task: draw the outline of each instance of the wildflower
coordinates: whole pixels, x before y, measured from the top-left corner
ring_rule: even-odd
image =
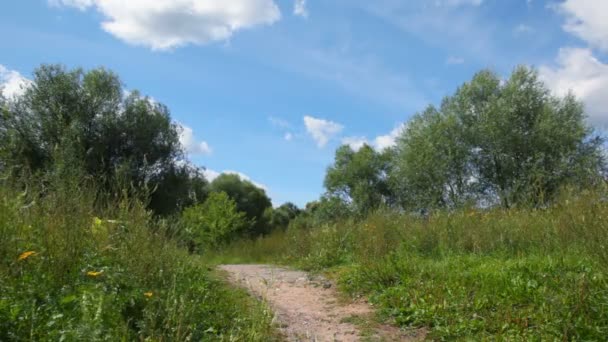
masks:
[[[153,292],[145,292],[144,295],[145,297],[150,298],[153,296]]]
[[[18,261],[24,260],[32,256],[37,254],[37,252],[33,251],[28,251],[23,253],[18,257]]]
[[[103,271],[90,271],[86,273],[88,275],[86,276],[94,277],[94,278],[99,276],[102,275]]]

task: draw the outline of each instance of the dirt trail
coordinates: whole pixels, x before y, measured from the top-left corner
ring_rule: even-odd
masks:
[[[282,330],[288,341],[414,341],[423,339],[423,336],[411,336],[394,327],[381,325],[369,325],[373,309],[366,303],[340,303],[334,286],[324,278],[318,276],[312,277],[303,272],[265,265],[221,265],[220,269],[228,272],[230,280],[239,285],[245,287],[254,295],[267,301],[274,312]],[[355,325],[354,322],[364,323]]]

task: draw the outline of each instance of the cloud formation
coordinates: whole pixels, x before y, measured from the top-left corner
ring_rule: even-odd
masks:
[[[304,123],[307,131],[315,141],[319,148],[323,148],[331,139],[342,131],[344,127],[342,125],[328,120],[316,118],[309,116],[304,116]]]
[[[552,90],[557,95],[563,96],[570,91],[585,103],[586,109],[590,123],[599,127],[604,128],[608,128],[608,64],[603,63],[594,57],[590,49],[582,48],[561,48],[556,63],[557,67],[541,66],[539,70],[542,79]]]
[[[398,138],[406,127],[406,123],[402,123],[393,129],[392,131],[385,135],[378,136],[371,142],[365,137],[346,137],[342,139],[342,143],[351,147],[354,151],[358,151],[365,144],[371,146],[378,151],[382,151],[388,148],[395,146]]]
[[[307,7],[306,0],[295,0],[294,5],[294,12],[293,10],[294,15],[304,17],[302,18],[307,18],[309,14]]]
[[[261,25],[269,25],[279,20],[281,16],[280,10],[273,0],[153,0],[48,0],[52,5],[73,7],[82,10],[93,8],[103,15],[105,19],[101,25],[104,30],[129,44],[146,46],[156,50],[166,50],[191,44],[203,44],[215,41],[221,41],[229,39],[235,32]]]
[[[23,76],[18,72],[14,70],[11,70],[0,64],[0,91],[3,96],[8,99],[18,96],[22,95],[25,90],[31,83],[31,81]]]
[[[579,37],[587,42],[592,46],[608,53],[608,20],[606,20],[606,13],[608,13],[608,1],[602,0],[567,0],[557,6],[558,11],[566,16],[566,21],[563,27],[564,30]]]
[[[179,140],[183,147],[186,152],[191,155],[209,155],[212,153],[212,149],[206,141],[197,141],[192,128],[182,124],[178,124],[180,131]]]

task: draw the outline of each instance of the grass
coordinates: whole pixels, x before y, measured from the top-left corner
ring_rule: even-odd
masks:
[[[0,186],[0,341],[38,340],[42,341],[59,340],[121,341],[128,340],[173,341],[270,341],[277,337],[271,323],[272,315],[264,305],[248,297],[243,291],[232,288],[210,273],[204,258],[190,255],[166,237],[171,233],[170,222],[153,219],[140,202],[126,199],[102,205],[97,192],[85,182],[68,181],[45,184],[43,197],[31,190],[26,193],[15,192],[6,186]]]
[[[310,229],[294,228],[251,242],[240,242],[217,257],[227,259],[246,256],[250,262],[268,262],[288,264],[309,270],[331,272],[338,279],[341,290],[352,296],[368,296],[385,319],[393,321],[405,328],[426,328],[432,340],[604,340],[608,333],[608,204],[603,197],[591,193],[566,196],[552,207],[540,210],[525,209],[463,210],[456,212],[437,212],[426,218],[416,217],[388,210],[379,211],[360,221],[347,220]]]

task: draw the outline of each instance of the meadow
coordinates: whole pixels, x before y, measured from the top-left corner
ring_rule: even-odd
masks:
[[[230,287],[198,256],[192,255],[169,238],[173,229],[170,221],[153,218],[142,202],[125,196],[114,202],[107,200],[90,182],[72,179],[44,184],[44,197],[32,186],[26,191],[15,191],[4,183],[0,190],[0,341],[116,341],[137,340],[160,341],[269,341],[277,337],[271,325],[272,315],[265,306],[249,297],[243,291]]]
[[[337,280],[341,290],[354,298],[365,296],[378,307],[378,319],[394,323],[405,329],[429,328],[429,340],[603,340],[608,334],[608,204],[603,197],[593,193],[567,194],[553,206],[542,209],[464,209],[450,212],[438,211],[424,217],[384,210],[379,210],[362,219],[340,220],[320,226],[309,226],[305,219],[296,219],[287,230],[253,241],[242,241],[233,245],[216,257],[216,262],[260,262],[282,264],[327,274]]]

